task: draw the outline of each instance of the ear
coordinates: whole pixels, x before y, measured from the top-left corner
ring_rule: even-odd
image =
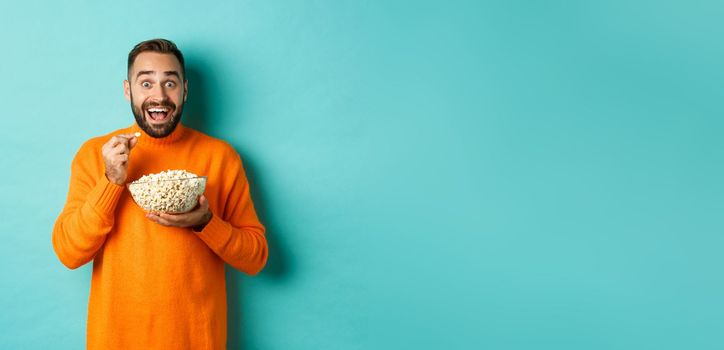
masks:
[[[184,83],[184,92],[183,101],[186,102],[188,93],[188,80],[185,80]]]
[[[124,88],[124,93],[126,100],[130,102],[131,99],[130,84],[128,80],[124,80],[123,82]]]

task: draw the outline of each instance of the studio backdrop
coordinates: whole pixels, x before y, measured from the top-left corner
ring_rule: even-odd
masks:
[[[260,219],[266,226],[271,256],[265,269],[253,278],[227,267],[230,349],[724,349],[723,211],[724,147],[724,4],[708,1],[190,1],[27,1],[0,3],[0,171],[0,180],[0,349],[83,349],[92,263],[72,271],[62,266],[51,245],[52,227],[66,199],[71,159],[85,140],[133,124],[133,115],[123,95],[127,53],[138,41],[160,37],[175,41],[186,56],[190,92],[182,123],[230,143],[242,157]]]

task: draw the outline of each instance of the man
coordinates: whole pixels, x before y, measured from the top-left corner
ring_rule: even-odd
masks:
[[[89,140],[83,144],[73,160],[67,201],[55,224],[52,236],[53,247],[61,262],[71,270],[94,260],[87,320],[87,349],[226,349],[227,309],[224,262],[249,275],[256,275],[267,262],[268,251],[264,226],[259,222],[252,201],[246,176],[239,155],[226,143],[184,126],[180,122],[188,90],[183,56],[172,41],[158,39],[141,42],[128,55],[128,76],[124,83],[125,98],[130,101],[136,124]],[[161,172],[168,169],[186,170],[208,178],[206,189],[194,210],[184,214],[146,213],[134,203],[125,185],[146,174]]]

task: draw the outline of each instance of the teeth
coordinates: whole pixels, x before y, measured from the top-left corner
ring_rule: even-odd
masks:
[[[152,108],[147,111],[152,112],[165,112],[169,111],[166,109],[156,108]]]

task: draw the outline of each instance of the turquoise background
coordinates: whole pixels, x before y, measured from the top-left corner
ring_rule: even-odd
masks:
[[[176,41],[187,57],[190,91],[186,123],[231,143],[244,158],[259,215],[268,228],[271,257],[265,271],[253,278],[229,270],[229,349],[724,349],[723,196],[724,3],[712,1],[225,1],[83,1],[43,2],[32,0],[0,3],[1,194],[0,293],[0,349],[83,349],[91,265],[70,271],[57,260],[51,245],[51,229],[65,201],[71,159],[83,141],[134,122],[122,90],[127,52],[139,41],[162,36]]]

